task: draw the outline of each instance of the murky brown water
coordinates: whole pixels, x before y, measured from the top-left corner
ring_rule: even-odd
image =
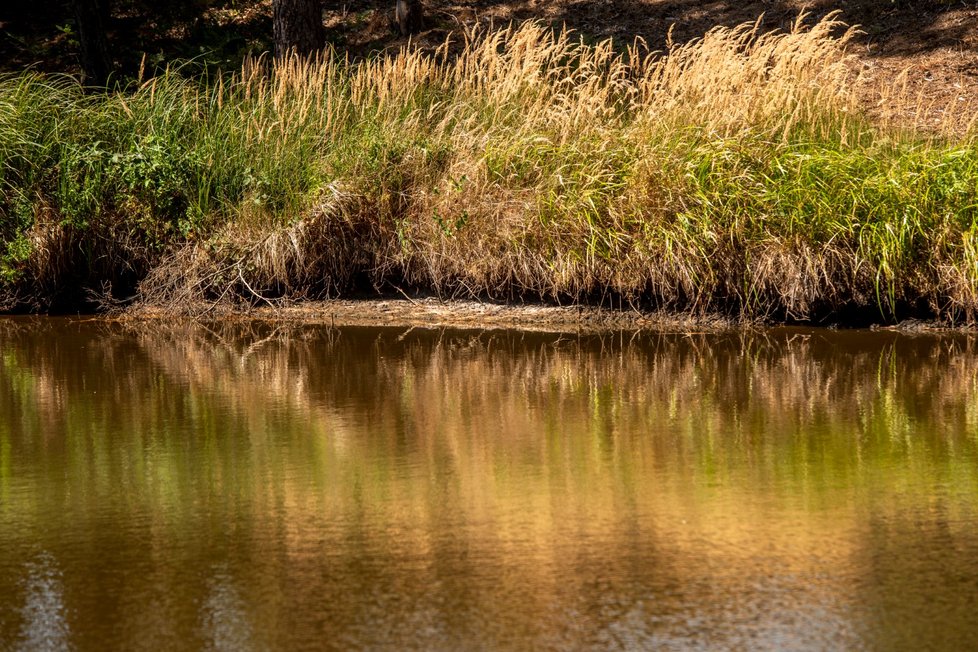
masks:
[[[975,649],[978,641],[978,342],[967,338],[792,331],[723,335],[552,336],[536,334],[227,325],[136,328],[60,319],[0,320],[0,649],[608,649]]]

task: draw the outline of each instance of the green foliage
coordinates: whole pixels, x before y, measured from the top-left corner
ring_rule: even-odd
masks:
[[[19,233],[11,240],[5,243],[6,251],[0,257],[0,282],[11,283],[18,281],[21,277],[23,264],[27,262],[32,251],[31,243],[23,233]]]
[[[822,79],[810,67],[831,54],[824,33],[753,41],[749,31],[714,32],[699,45],[673,52],[676,64],[629,63],[609,47],[575,44],[562,35],[531,27],[470,44],[458,61],[439,63],[418,53],[354,64],[331,57],[319,62],[280,62],[275,69],[251,63],[238,75],[189,80],[176,68],[133,88],[89,96],[73,81],[28,74],[0,78],[0,293],[30,280],[21,271],[41,251],[64,268],[152,270],[164,253],[201,243],[222,270],[206,278],[228,278],[227,261],[262,276],[262,289],[291,287],[294,275],[313,274],[299,263],[314,258],[331,271],[315,271],[323,287],[362,272],[378,286],[391,278],[438,290],[556,298],[616,294],[668,305],[737,311],[749,315],[811,315],[816,305],[875,304],[883,316],[893,316],[902,302],[924,301],[938,314],[954,317],[978,312],[978,150],[973,136],[941,137],[890,128],[853,114],[846,102],[845,70],[828,61]],[[713,69],[734,57],[789,58],[777,80],[767,68],[760,85],[747,64],[731,70],[740,76],[736,89],[718,86]],[[56,246],[70,248],[53,257],[50,243],[29,245],[39,215],[71,233]],[[270,242],[289,242],[294,251],[260,251],[254,241],[233,241],[238,229]],[[304,241],[296,229],[318,216],[340,225]]]

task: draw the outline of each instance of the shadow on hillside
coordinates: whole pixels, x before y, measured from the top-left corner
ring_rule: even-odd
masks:
[[[537,19],[556,26],[565,25],[588,38],[613,37],[623,43],[640,36],[656,51],[665,48],[669,28],[676,43],[698,37],[715,25],[733,26],[762,17],[764,29],[787,29],[805,6],[810,13],[809,24],[838,8],[844,22],[861,26],[859,42],[865,45],[867,55],[879,57],[920,55],[940,50],[978,53],[978,0],[653,0],[426,0],[429,31],[415,42],[435,44],[461,26]],[[109,26],[110,45],[120,74],[134,74],[145,53],[151,64],[196,57],[212,60],[215,65],[233,69],[244,54],[259,52],[271,46],[270,0],[113,0],[114,12]],[[76,72],[78,67],[77,34],[73,32],[71,0],[36,0],[28,3],[0,3],[0,71],[16,71],[33,64],[38,70]],[[324,13],[331,45],[356,57],[405,43],[390,25],[394,0],[352,0],[341,3],[324,1]],[[214,20],[216,8],[237,16],[232,20]]]
[[[701,35],[716,25],[732,26],[755,20],[763,14],[763,25],[770,29],[788,29],[803,8],[810,13],[812,22],[835,10],[841,10],[841,20],[851,25],[859,25],[862,33],[858,39],[870,47],[875,56],[910,55],[950,47],[978,52],[978,1],[918,0],[754,0],[743,2],[732,0],[612,0],[605,2],[573,0],[546,5],[538,0],[515,2],[504,0],[485,0],[468,4],[491,11],[507,9],[512,18],[519,20],[542,18],[556,24],[563,24],[588,36],[611,36],[631,40],[635,35],[645,39],[654,50],[664,47],[670,27],[676,42],[683,42]]]

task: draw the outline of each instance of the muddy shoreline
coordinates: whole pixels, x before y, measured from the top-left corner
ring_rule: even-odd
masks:
[[[378,326],[444,328],[511,329],[564,332],[622,330],[723,330],[745,325],[736,320],[715,316],[624,310],[578,305],[503,304],[466,300],[444,300],[436,298],[374,298],[368,299],[342,299],[300,302],[279,306],[263,306],[246,309],[232,309],[216,306],[211,309],[178,314],[171,309],[148,306],[139,307],[116,314],[110,318],[126,321],[154,321],[163,319],[182,318],[194,320],[249,320],[291,322],[337,326]]]
[[[286,323],[319,324],[338,327],[349,326],[438,328],[493,330],[501,329],[575,333],[619,331],[715,332],[756,328],[796,327],[818,329],[873,329],[908,333],[933,332],[976,333],[975,326],[949,325],[938,321],[910,319],[894,324],[836,324],[822,325],[741,319],[717,314],[685,313],[670,311],[649,311],[577,305],[505,304],[466,300],[450,300],[429,298],[375,298],[341,299],[299,302],[278,306],[263,306],[244,309],[221,306],[190,312],[178,312],[168,308],[141,306],[105,316],[109,320],[126,322],[155,321],[176,319],[194,321],[265,321]]]

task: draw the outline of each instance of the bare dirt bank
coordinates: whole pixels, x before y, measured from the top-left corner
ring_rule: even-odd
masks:
[[[613,331],[716,332],[736,329],[785,326],[785,324],[733,318],[717,314],[688,313],[609,308],[578,305],[503,304],[463,300],[387,298],[383,299],[342,299],[304,302],[281,306],[266,306],[243,310],[219,306],[191,313],[176,313],[171,309],[143,306],[113,315],[112,319],[128,322],[179,319],[232,321],[270,321],[284,323],[321,324],[333,327],[354,326],[479,329],[484,330],[508,329],[568,333],[593,333]],[[945,331],[975,333],[974,327],[949,326],[937,321],[907,320],[892,326],[871,325],[873,329],[907,332],[936,332]],[[835,323],[821,328],[836,328]]]
[[[564,306],[529,304],[501,304],[466,300],[418,299],[403,298],[399,299],[343,299],[304,302],[281,306],[266,306],[243,310],[218,306],[185,314],[177,313],[170,309],[143,306],[118,314],[114,318],[124,320],[152,320],[178,318],[234,320],[266,320],[288,322],[319,323],[334,326],[454,327],[459,328],[541,330],[555,332],[566,332],[645,329],[679,331],[728,329],[745,323],[719,316],[604,308],[578,305]]]

